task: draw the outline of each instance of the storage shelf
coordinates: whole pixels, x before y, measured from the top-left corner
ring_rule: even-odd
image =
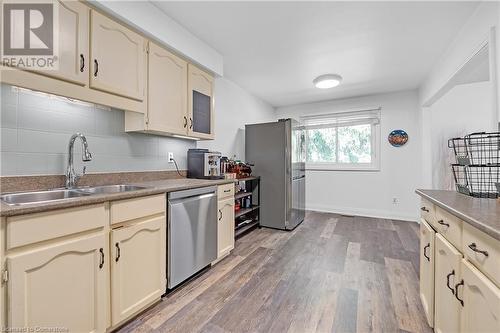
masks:
[[[235,212],[235,218],[236,218],[249,213],[259,208],[261,206],[256,205],[255,206],[248,208],[241,208],[240,210],[236,211]]]
[[[258,226],[259,222],[260,221],[253,221],[253,222],[246,224],[237,228],[236,229],[235,233],[235,237],[237,237],[242,234],[255,227]]]
[[[251,192],[240,192],[242,193],[237,193],[235,194],[235,198],[236,200],[244,197],[251,196],[254,194]]]

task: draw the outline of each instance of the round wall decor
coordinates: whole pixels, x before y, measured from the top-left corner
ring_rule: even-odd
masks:
[[[394,130],[389,134],[388,139],[389,143],[393,146],[396,147],[400,147],[406,144],[408,140],[408,135],[404,130],[398,129],[399,130]]]

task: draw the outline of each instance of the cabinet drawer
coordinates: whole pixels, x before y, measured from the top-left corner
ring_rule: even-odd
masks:
[[[73,208],[19,216],[11,217],[7,219],[6,234],[6,243],[7,249],[9,249],[68,235],[103,227],[106,222],[106,213],[104,204]]]
[[[230,184],[219,185],[218,188],[218,200],[220,200],[229,197],[234,196],[234,191],[235,187],[234,183],[230,183]]]
[[[467,259],[474,264],[477,268],[491,279],[498,286],[500,286],[500,241],[496,240],[473,227],[465,223],[463,224],[462,252]],[[480,251],[486,251],[486,253],[478,252]]]
[[[422,198],[421,201],[421,215],[423,219],[433,226],[435,226],[436,225],[435,208],[434,204],[433,204],[427,200]]]
[[[143,217],[162,213],[165,214],[166,208],[166,198],[165,194],[160,194],[158,195],[136,198],[117,201],[111,202],[110,207],[110,212],[111,224],[123,222]]]
[[[451,243],[457,248],[461,248],[462,232],[462,222],[460,219],[444,210],[439,207],[435,207],[435,212],[436,222],[434,226],[441,235],[442,235]]]

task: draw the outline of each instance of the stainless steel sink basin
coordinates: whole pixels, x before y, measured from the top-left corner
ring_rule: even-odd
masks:
[[[0,200],[9,205],[21,205],[45,203],[69,199],[100,194],[108,194],[126,192],[144,189],[147,187],[119,184],[121,185],[108,185],[102,186],[67,189],[59,189],[43,191],[14,193],[1,195]]]
[[[27,192],[7,194],[1,195],[0,198],[2,201],[9,205],[21,205],[37,203],[43,203],[73,198],[85,196],[89,196],[89,193],[82,192],[73,189],[69,190],[63,189],[58,190],[43,191],[31,192]]]
[[[78,191],[89,194],[100,194],[117,193],[140,190],[147,188],[145,187],[138,186],[132,185],[125,185],[121,184],[123,185],[108,185],[92,187],[84,188],[78,188]]]

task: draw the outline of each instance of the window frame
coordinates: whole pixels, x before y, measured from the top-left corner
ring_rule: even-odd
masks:
[[[371,163],[343,163],[321,162],[309,162],[305,159],[305,169],[315,171],[380,171],[381,135],[381,118],[380,107],[379,109],[367,110],[365,111],[380,111],[377,113],[378,123],[374,124],[368,119],[365,121],[360,121],[355,125],[370,124],[371,126]],[[347,113],[334,113],[330,115],[333,118],[341,119],[343,114],[353,114],[353,112]],[[336,131],[336,147],[335,147],[337,159],[338,159],[338,131]],[[308,148],[308,143],[309,137],[306,133],[306,151]],[[347,124],[345,127],[354,126],[354,124]],[[307,125],[304,125],[305,131],[307,131]],[[333,127],[343,127],[345,126],[330,126]],[[362,113],[364,112],[358,111]]]

